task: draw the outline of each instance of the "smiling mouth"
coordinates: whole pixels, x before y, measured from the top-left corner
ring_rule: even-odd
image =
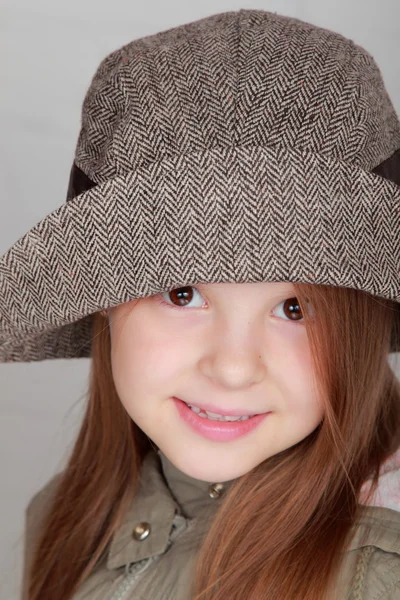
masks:
[[[208,414],[198,407],[190,405],[174,396],[172,399],[176,406],[178,414],[181,418],[191,429],[207,439],[220,442],[228,442],[249,434],[262,424],[268,418],[269,413],[254,414],[253,416],[247,415],[222,415],[212,416],[216,413]],[[196,407],[201,412],[195,412]]]
[[[200,417],[207,419],[224,422],[231,421],[229,422],[238,421],[245,421],[256,415],[233,416],[227,415],[219,415],[215,413],[210,412],[191,405],[187,404],[188,407]]]
[[[201,417],[212,420],[227,421],[232,421],[247,420],[251,418],[260,414],[266,414],[264,413],[249,413],[243,409],[237,409],[225,410],[219,409],[215,407],[204,408],[204,406],[193,405],[178,398],[175,398],[185,404],[194,412]]]

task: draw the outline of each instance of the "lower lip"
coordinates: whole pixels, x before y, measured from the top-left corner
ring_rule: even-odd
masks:
[[[172,398],[175,404],[181,417],[192,429],[209,439],[217,441],[229,441],[244,436],[252,431],[262,422],[263,422],[269,413],[265,413],[251,417],[244,421],[227,422],[215,421],[200,417],[186,405],[186,403],[176,398]]]

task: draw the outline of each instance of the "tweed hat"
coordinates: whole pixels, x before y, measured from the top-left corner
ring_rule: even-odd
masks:
[[[93,313],[130,300],[197,283],[287,281],[350,287],[400,303],[400,124],[375,60],[364,49],[337,33],[267,11],[245,9],[221,13],[135,40],[107,56],[97,69],[83,103],[81,127],[73,163],[66,202],[38,222],[3,255],[0,264],[0,362],[90,357]],[[400,351],[400,340],[393,338],[392,351]]]

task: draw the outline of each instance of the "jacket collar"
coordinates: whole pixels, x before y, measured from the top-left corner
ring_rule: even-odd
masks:
[[[201,519],[201,514],[212,514],[218,507],[227,490],[235,480],[218,484],[205,482],[189,477],[174,466],[161,451],[156,452],[151,449],[143,461],[138,489],[130,509],[125,517],[123,522],[112,538],[107,559],[107,569],[115,569],[140,560],[164,553],[167,548],[175,515],[182,515],[186,520]],[[383,464],[377,491],[369,502],[364,501],[370,483],[368,479],[363,486],[360,500],[361,508],[359,521],[354,527],[354,534],[347,548],[353,550],[369,544],[376,545],[384,550],[400,553],[400,449]],[[148,523],[151,528],[150,534],[142,541],[136,540],[133,534],[135,529],[140,523]],[[221,490],[220,496],[214,492],[218,486]]]
[[[227,490],[235,480],[222,483],[204,482],[188,476],[175,467],[160,450],[156,451],[151,450],[145,457],[141,468],[138,489],[131,506],[121,525],[112,538],[109,549],[107,560],[107,569],[114,569],[166,552],[174,519],[176,514],[181,515],[188,520],[199,518],[204,514],[211,515],[218,507]],[[133,535],[136,527],[142,523],[147,523],[151,529],[150,533],[143,541],[138,541]]]

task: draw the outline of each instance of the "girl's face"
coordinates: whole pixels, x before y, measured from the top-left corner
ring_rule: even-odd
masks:
[[[259,283],[234,283],[200,284],[121,304],[109,310],[112,370],[117,392],[128,414],[176,467],[189,476],[208,482],[224,482],[240,477],[266,459],[294,445],[309,435],[320,423],[324,413],[316,391],[305,325],[300,308],[296,303],[293,285],[289,282],[263,282]],[[240,409],[250,414],[269,413],[256,427],[244,436],[222,441],[207,438],[188,424],[180,415],[174,397],[197,407],[212,405],[226,411]]]

